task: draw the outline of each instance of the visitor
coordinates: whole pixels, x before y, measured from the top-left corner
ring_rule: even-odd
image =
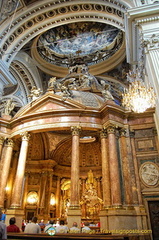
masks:
[[[22,227],[22,232],[24,232],[26,224],[26,221],[24,220],[22,220],[22,225],[21,229]]]
[[[4,224],[1,220],[0,222],[0,239],[5,240],[7,239],[7,229],[5,223]],[[2,211],[0,208],[0,220],[2,216]]]
[[[5,222],[6,216],[5,211],[2,211],[2,215],[0,219],[0,222],[1,220],[4,224]]]
[[[80,229],[78,227],[77,222],[74,222],[72,227],[70,228],[69,233],[80,233]]]
[[[44,228],[44,232],[48,233],[46,232],[52,227],[54,227],[54,221],[52,220],[50,220],[48,225]]]
[[[28,223],[25,228],[24,232],[26,233],[30,233],[35,234],[41,233],[41,229],[39,225],[37,223],[37,217],[33,217],[31,223]]]
[[[43,232],[45,227],[44,220],[42,219],[39,223],[39,225],[41,229],[42,233]]]
[[[20,230],[18,226],[14,224],[16,223],[16,221],[15,217],[11,217],[13,218],[10,218],[9,223],[11,225],[7,226],[7,232],[20,232]]]
[[[85,222],[84,225],[84,227],[82,229],[82,233],[88,233],[92,230],[89,228],[89,222]]]
[[[69,229],[68,228],[65,224],[63,220],[60,220],[60,225],[56,227],[56,232],[59,233],[67,233]]]

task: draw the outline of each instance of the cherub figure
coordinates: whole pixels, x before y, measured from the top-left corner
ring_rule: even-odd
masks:
[[[38,89],[36,86],[33,86],[30,92],[30,95],[27,97],[30,97],[32,101],[36,100],[40,95],[42,92],[39,87]]]
[[[49,79],[48,86],[48,91],[53,91],[51,92],[55,93],[55,89],[56,91],[58,85],[56,79],[56,77],[53,77]]]

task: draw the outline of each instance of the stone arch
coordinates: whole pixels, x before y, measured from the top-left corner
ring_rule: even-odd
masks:
[[[65,3],[62,8],[54,3],[47,3],[44,5],[40,5],[35,8],[31,10],[29,9],[25,11],[23,15],[17,15],[15,19],[12,23],[10,27],[10,31],[8,31],[8,27],[2,29],[1,42],[1,55],[3,59],[9,64],[10,64],[19,50],[29,41],[41,33],[53,27],[59,26],[68,23],[78,21],[95,21],[110,24],[124,30],[123,17],[124,13],[129,6],[122,3],[117,3],[113,1],[107,4],[101,0],[101,6],[93,1],[88,4],[83,3],[73,4]]]

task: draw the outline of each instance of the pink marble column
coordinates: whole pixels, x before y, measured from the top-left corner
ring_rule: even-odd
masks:
[[[0,138],[0,158],[1,160],[2,149],[4,141],[4,139],[1,135]]]
[[[6,139],[5,141],[5,145],[6,149],[3,163],[2,168],[2,170],[0,178],[0,207],[2,207],[3,209],[4,204],[5,190],[5,186],[6,188],[9,173],[10,165],[12,156],[13,148],[13,140],[11,139]]]
[[[79,135],[81,128],[78,126],[73,126],[75,127],[71,127],[72,133],[72,153],[71,170],[71,191],[70,204],[70,208],[79,208],[80,195],[79,194]]]
[[[85,188],[86,181],[83,177],[81,180],[82,186],[81,185],[82,189],[82,195],[85,191],[86,186]],[[85,204],[82,204],[82,210],[81,208],[82,212],[82,217],[85,218],[86,216],[86,208]]]
[[[97,193],[98,197],[102,199],[101,185],[101,179],[100,178],[96,178],[97,184]]]
[[[110,206],[111,204],[110,187],[110,181],[109,164],[108,151],[108,147],[107,134],[105,129],[103,129],[100,134],[101,140],[101,148],[102,166],[102,180],[103,198],[103,207],[106,208]]]
[[[22,142],[19,157],[17,169],[13,190],[12,194],[11,207],[17,208],[21,206],[22,195],[23,189],[23,184],[25,169],[26,160],[27,156],[28,147],[28,143],[30,135],[28,132],[26,132],[21,134],[22,136]]]
[[[107,129],[108,136],[109,154],[109,161],[110,175],[111,193],[111,197],[112,205],[115,207],[120,207],[122,203],[121,202],[121,191],[120,182],[119,167],[117,149],[117,145],[115,131],[115,127],[113,126],[109,126]]]
[[[60,185],[60,177],[57,177],[57,181],[56,196],[56,218],[59,218],[60,216],[60,190],[61,192]]]
[[[140,181],[139,172],[138,163],[136,155],[135,144],[135,139],[134,141],[135,133],[133,132],[131,132],[131,140],[132,154],[134,163],[134,167],[136,180],[136,188],[138,197],[138,201],[139,205],[143,206],[143,203],[141,191]]]
[[[51,196],[52,188],[53,176],[53,172],[50,172],[49,170],[48,177],[48,183],[47,198],[49,200],[47,200],[49,204],[46,205],[47,209],[47,211],[46,211],[49,218],[50,216],[50,208],[51,208],[50,204]]]
[[[126,129],[120,129],[120,149],[122,165],[122,169],[124,186],[124,203],[129,206],[130,205],[132,205],[132,192],[131,183],[130,168],[129,164],[127,148],[126,135]]]

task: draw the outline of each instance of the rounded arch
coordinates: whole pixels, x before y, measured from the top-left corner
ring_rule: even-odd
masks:
[[[49,2],[44,5],[40,5],[35,7],[36,8],[28,9],[22,14],[17,14],[15,19],[12,24],[8,26],[4,24],[2,29],[1,44],[1,53],[3,60],[10,64],[16,55],[26,43],[41,33],[51,28],[64,24],[77,21],[94,21],[106,23],[114,26],[120,29],[124,30],[124,25],[123,16],[128,6],[123,4],[123,2],[114,2],[114,1],[107,3],[104,1],[100,1],[97,5],[94,1],[90,1],[85,3],[74,2],[70,1],[72,2],[63,3],[63,7],[59,6]],[[98,7],[101,5],[101,8]]]

